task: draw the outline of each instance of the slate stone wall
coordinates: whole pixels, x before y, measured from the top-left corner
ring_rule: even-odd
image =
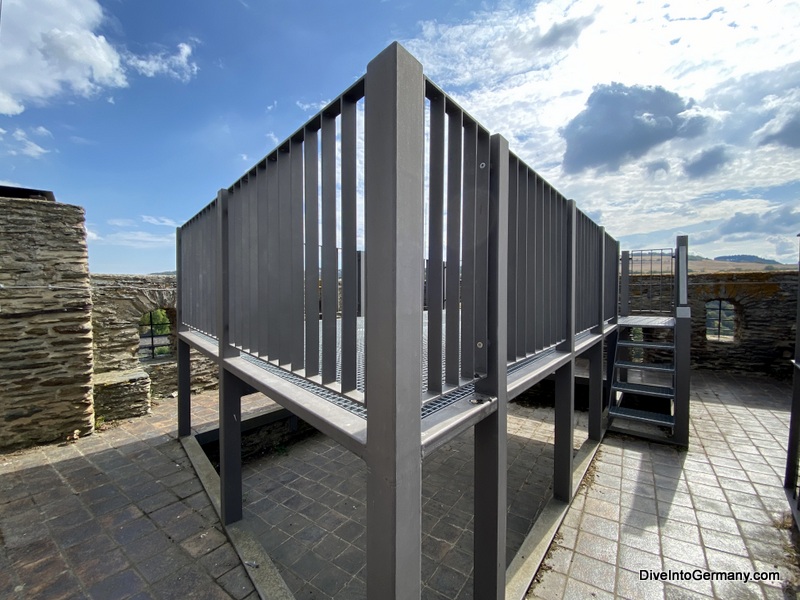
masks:
[[[103,386],[96,388],[95,397],[98,413],[108,420],[128,417],[146,413],[150,406],[150,399],[171,397],[177,390],[177,367],[174,350],[176,341],[175,276],[147,275],[104,275],[91,276],[94,303],[93,320],[95,332],[95,371]],[[142,361],[138,359],[139,337],[138,324],[144,313],[163,308],[171,323],[173,353],[171,357]],[[192,367],[192,389],[198,391],[217,387],[216,366],[193,350],[191,355]]]
[[[765,271],[761,272],[738,272],[689,275],[689,297],[692,314],[692,367],[746,373],[756,372],[783,379],[791,378],[796,328],[798,271]],[[706,301],[727,300],[735,306],[736,331],[733,342],[708,340],[706,334]],[[668,286],[639,285],[639,277],[632,277],[631,294],[631,307],[645,310],[659,289],[669,290]],[[649,299],[640,294],[637,290],[649,290]]]
[[[92,382],[93,364],[92,304],[83,208],[49,200],[0,198],[0,449],[7,449],[60,440],[93,432],[94,418]]]

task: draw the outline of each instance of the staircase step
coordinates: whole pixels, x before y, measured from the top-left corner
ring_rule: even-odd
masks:
[[[675,319],[672,317],[654,316],[633,315],[635,316],[619,317],[618,320],[618,326],[623,327],[662,328],[674,328],[675,324]]]
[[[629,361],[617,361],[615,367],[619,368],[632,369],[657,372],[670,373],[674,373],[674,365],[666,363],[657,364],[655,363],[640,363]]]
[[[653,342],[647,341],[625,340],[618,340],[618,345],[623,347],[644,348],[651,349],[674,350],[674,344],[667,342]]]
[[[617,406],[612,405],[609,409],[609,416],[658,425],[670,427],[674,427],[674,417],[669,415],[653,412],[634,409]]]
[[[673,388],[664,386],[641,384],[617,381],[613,382],[612,391],[633,393],[643,395],[655,397],[670,398],[674,398],[675,393]]]

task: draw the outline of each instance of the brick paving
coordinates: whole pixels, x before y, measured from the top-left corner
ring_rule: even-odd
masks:
[[[215,511],[177,438],[175,401],[162,401],[150,415],[124,421],[106,430],[69,443],[48,445],[0,455],[0,599],[27,599],[92,598],[102,600],[133,598],[253,599],[258,597],[237,554],[224,535]],[[214,396],[207,395],[197,403],[196,421],[216,419]]]
[[[528,598],[794,598],[800,577],[793,535],[784,518],[788,508],[782,487],[790,392],[789,385],[767,379],[698,372],[693,374],[691,447],[688,452],[616,434],[608,435],[596,456],[587,485],[580,488]],[[0,598],[257,598],[245,568],[225,536],[212,506],[175,435],[175,402],[163,401],[150,414],[76,441],[0,455]],[[365,468],[362,462],[320,434],[245,466],[245,525],[267,550],[296,598],[365,598]],[[423,598],[471,598],[472,544],[472,438],[467,432],[429,457],[423,466]],[[509,558],[513,555],[552,491],[552,408],[512,405],[509,412]],[[640,571],[778,571],[779,582],[641,581]],[[213,393],[194,398],[193,420],[200,423],[216,421],[216,398]],[[577,412],[576,448],[585,438],[586,413]],[[244,412],[255,410],[262,399],[245,399]]]
[[[291,446],[284,455],[270,455],[244,467],[245,524],[263,545],[296,599],[365,599],[366,467],[362,461],[328,438],[318,435]],[[423,464],[422,562],[423,598],[436,600],[472,598],[473,536],[473,435],[470,430],[430,455]],[[507,554],[509,563],[520,546],[536,517],[552,495],[554,415],[552,408],[514,404],[509,406],[508,469],[508,515]],[[575,449],[587,439],[587,413],[576,412]]]
[[[796,535],[786,517],[789,507],[783,491],[791,386],[764,378],[746,377],[700,371],[692,374],[691,443],[688,451],[609,433],[595,457],[592,482],[581,490],[572,503],[547,560],[528,596],[545,600],[581,598],[677,599],[681,598],[763,599],[796,598],[800,583]],[[640,579],[640,570],[697,574],[716,572],[778,572],[781,580],[770,582],[687,580],[658,581]]]

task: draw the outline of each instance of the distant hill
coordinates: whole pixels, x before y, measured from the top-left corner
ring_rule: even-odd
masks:
[[[178,273],[177,272],[173,270],[174,271],[169,271],[161,272],[151,273],[151,275],[175,275]]]
[[[783,264],[773,259],[767,259],[752,255],[730,255],[728,256],[723,256],[715,257],[714,260],[719,261],[741,263],[779,265]]]

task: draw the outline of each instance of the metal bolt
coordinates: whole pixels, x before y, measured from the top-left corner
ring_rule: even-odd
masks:
[[[482,349],[484,344],[482,344],[484,343],[479,341],[479,342],[476,343],[478,349]]]
[[[480,170],[481,169],[485,168],[486,164],[485,162],[481,162],[479,166]]]

